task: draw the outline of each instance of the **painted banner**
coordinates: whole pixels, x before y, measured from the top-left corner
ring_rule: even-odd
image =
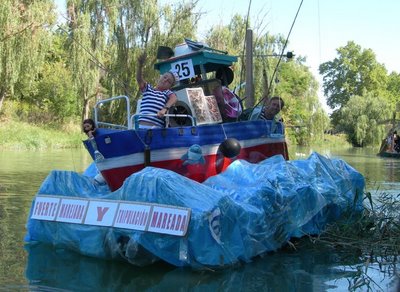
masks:
[[[191,209],[181,207],[138,202],[118,201],[83,198],[75,198],[52,195],[47,195],[37,194],[31,214],[31,219],[60,222],[89,225],[112,227],[143,231],[180,236],[185,236],[187,231],[191,213]]]

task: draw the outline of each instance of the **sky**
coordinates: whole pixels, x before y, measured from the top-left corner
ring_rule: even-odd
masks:
[[[298,56],[306,57],[306,64],[319,82],[322,84],[322,78],[317,71],[320,64],[334,59],[337,55],[336,49],[345,46],[348,41],[353,41],[364,49],[370,49],[375,52],[377,62],[384,64],[389,73],[393,71],[400,73],[400,57],[396,55],[400,48],[400,39],[399,35],[400,25],[400,0],[302,0],[236,0],[199,0],[195,10],[205,12],[198,26],[198,40],[202,41],[208,28],[218,24],[227,25],[234,14],[246,16],[250,5],[250,16],[252,23],[262,22],[270,34],[282,34],[286,39],[301,3],[302,3],[299,13],[290,35],[287,51],[292,51]],[[330,112],[326,105],[321,89],[319,92],[320,100],[326,110]],[[168,3],[172,5],[180,0],[160,0],[161,3]],[[56,0],[56,3],[62,7],[64,0]]]

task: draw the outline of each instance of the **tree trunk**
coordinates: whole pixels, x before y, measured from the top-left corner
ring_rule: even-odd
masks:
[[[82,117],[82,122],[85,119],[89,118],[89,114],[90,110],[89,105],[89,100],[87,96],[86,94],[83,100]]]
[[[2,110],[3,102],[4,102],[6,95],[6,93],[2,91],[0,93],[0,113]]]

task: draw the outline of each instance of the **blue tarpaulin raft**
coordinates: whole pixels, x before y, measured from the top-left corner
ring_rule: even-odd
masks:
[[[249,262],[255,256],[279,249],[292,238],[320,234],[328,223],[335,221],[346,211],[362,211],[362,196],[365,184],[364,177],[357,171],[341,159],[330,159],[313,152],[308,159],[287,161],[279,154],[256,164],[240,160],[235,161],[222,173],[199,183],[167,170],[149,167],[128,177],[121,188],[111,193],[107,186],[95,183],[91,171],[81,174],[69,171],[52,171],[41,186],[33,202],[27,225],[26,243],[31,244],[38,242],[47,243],[59,248],[66,248],[90,256],[109,259],[120,259],[141,266],[161,260],[176,266],[189,266],[195,268],[228,266],[240,262]],[[103,220],[105,224],[98,224],[96,220]],[[128,222],[136,226],[129,229]],[[95,215],[91,220],[91,209]],[[106,218],[113,211],[113,217]]]

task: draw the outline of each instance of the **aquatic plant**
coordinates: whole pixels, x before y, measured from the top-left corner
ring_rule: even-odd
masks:
[[[310,237],[311,241],[316,244],[321,244],[336,249],[345,249],[349,252],[358,254],[363,265],[357,265],[354,269],[351,277],[348,278],[349,283],[348,290],[353,291],[361,288],[370,291],[380,290],[385,291],[368,273],[370,269],[379,269],[379,273],[393,279],[393,281],[398,281],[398,273],[397,265],[399,264],[400,244],[400,194],[395,195],[387,193],[382,193],[373,195],[368,191],[364,197],[364,209],[362,213],[358,215],[350,212],[344,215],[342,219],[328,226],[322,234],[316,237]]]

